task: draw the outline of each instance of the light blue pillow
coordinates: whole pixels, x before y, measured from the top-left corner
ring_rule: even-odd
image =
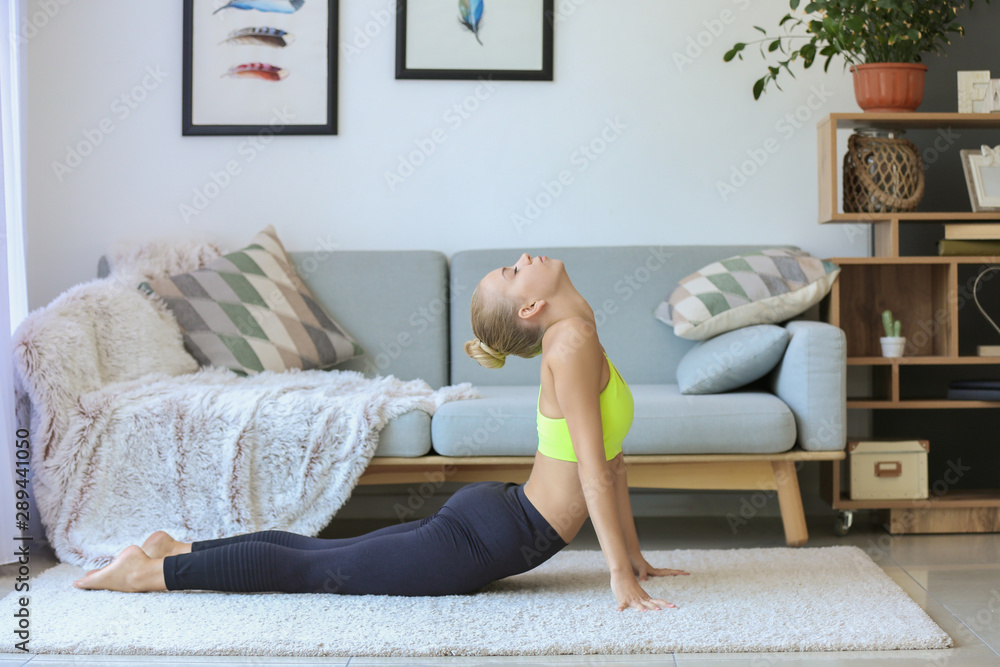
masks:
[[[720,334],[700,342],[686,353],[679,363],[676,375],[681,394],[707,394],[724,392],[750,383],[764,376],[775,367],[783,355],[790,338],[789,332],[783,327],[772,324],[757,324],[743,327]]]

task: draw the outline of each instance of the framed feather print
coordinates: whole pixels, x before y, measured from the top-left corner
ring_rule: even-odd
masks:
[[[182,135],[246,135],[262,133],[289,134],[337,134],[337,36],[338,0],[183,0],[183,41]]]
[[[553,0],[398,0],[396,35],[396,79],[476,79],[553,81]]]

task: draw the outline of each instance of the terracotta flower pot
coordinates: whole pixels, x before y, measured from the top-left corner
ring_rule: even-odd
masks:
[[[916,111],[922,100],[927,66],[919,63],[870,63],[850,67],[854,75],[854,87],[857,101],[862,110],[868,112],[895,112]]]

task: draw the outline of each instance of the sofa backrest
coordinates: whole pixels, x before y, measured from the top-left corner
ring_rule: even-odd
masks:
[[[502,370],[485,369],[465,354],[464,343],[473,338],[470,321],[470,300],[475,287],[485,274],[498,267],[512,265],[524,251],[532,256],[545,255],[563,260],[572,282],[593,308],[601,341],[609,357],[629,383],[644,384],[676,383],[676,368],[683,354],[697,343],[676,336],[670,326],[656,319],[653,314],[657,305],[671,294],[680,279],[708,264],[734,255],[773,247],[798,249],[787,245],[685,245],[677,246],[561,247],[459,251],[451,259],[451,383],[468,381],[476,385],[526,385],[539,383],[540,356],[529,360],[510,356]]]
[[[362,356],[337,365],[337,369],[359,371],[370,377],[376,375],[393,375],[401,380],[423,379],[435,389],[448,384],[448,268],[446,255],[438,251],[416,250],[345,250],[324,252],[320,259],[313,252],[289,252],[297,271],[314,295],[365,351]]]
[[[296,270],[318,300],[334,318],[364,349],[363,356],[338,364],[335,369],[360,371],[367,376],[391,374],[402,380],[423,379],[435,389],[448,384],[448,303],[447,282],[448,268],[446,256],[438,251],[408,250],[369,251],[359,250],[339,250],[321,252],[289,252]],[[108,275],[107,261],[102,257],[98,275]]]

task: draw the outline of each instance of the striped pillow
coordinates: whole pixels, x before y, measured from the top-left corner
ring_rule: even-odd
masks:
[[[778,323],[794,317],[820,301],[829,291],[840,270],[836,264],[813,257],[802,250],[766,249],[760,251],[731,257],[710,264],[680,280],[672,294],[656,308],[655,317],[673,326],[676,336],[692,340],[704,340],[725,332],[753,324]]]
[[[226,367],[241,375],[250,375],[267,370],[279,372],[289,369],[326,369],[362,353],[361,348],[319,304],[293,268],[292,263],[272,226],[268,226],[243,249],[215,259],[199,270],[141,283],[140,290],[162,298],[180,324],[186,348],[203,365]]]

